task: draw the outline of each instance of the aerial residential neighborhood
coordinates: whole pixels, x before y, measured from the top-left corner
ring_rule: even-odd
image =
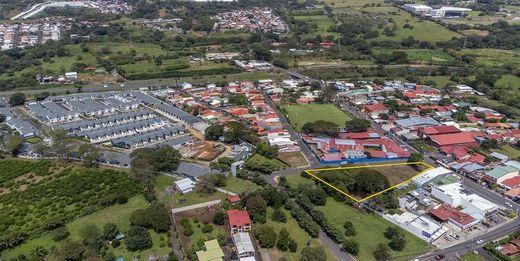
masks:
[[[323,1],[268,0],[206,1],[30,1],[3,1],[0,11],[0,261],[48,260],[247,261],[340,261],[520,260],[520,69],[520,3],[510,0],[472,1],[401,1],[397,0]]]

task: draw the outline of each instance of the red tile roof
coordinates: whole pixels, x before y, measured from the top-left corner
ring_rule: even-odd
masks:
[[[430,208],[429,213],[434,216],[440,220],[445,221],[451,220],[463,226],[470,224],[475,221],[475,219],[469,215],[458,210],[459,209],[454,208],[447,204],[442,204],[441,206],[435,209],[431,209]]]
[[[515,176],[517,177],[510,178],[503,181],[500,183],[510,189],[516,188],[516,187],[520,186],[520,176]]]
[[[516,254],[520,252],[520,250],[514,245],[510,243],[503,245],[501,249],[500,250],[501,253],[507,256],[511,256]]]
[[[227,213],[230,225],[239,227],[252,224],[248,213],[246,210],[241,210],[231,209],[233,210],[228,210]]]
[[[511,189],[504,193],[507,196],[512,198],[519,197],[520,197],[520,188],[513,188],[515,189]]]
[[[388,109],[384,104],[380,103],[376,103],[376,104],[365,105],[363,108],[368,112],[378,112],[388,110]]]
[[[230,195],[232,196],[228,196],[227,199],[229,202],[234,203],[239,202],[240,200],[240,196],[238,195]]]
[[[476,143],[476,142],[472,134],[467,132],[460,132],[462,133],[444,134],[429,136],[432,141],[440,146],[454,145],[465,144]]]
[[[433,127],[426,127],[423,129],[423,133],[426,135],[433,135],[444,134],[455,133],[459,133],[461,132],[457,127],[453,126],[437,126]]]
[[[366,151],[370,154],[371,158],[386,158],[386,156],[385,152],[378,150],[369,150],[371,151]]]

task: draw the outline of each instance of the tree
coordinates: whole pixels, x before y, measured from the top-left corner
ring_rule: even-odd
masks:
[[[274,158],[277,156],[278,152],[278,146],[271,146],[266,143],[266,142],[262,142],[256,145],[256,153],[257,153],[270,159]]]
[[[265,218],[267,206],[267,205],[266,201],[259,195],[255,195],[248,197],[245,206],[251,216],[253,216],[253,219],[255,219],[255,216],[263,216],[265,221]]]
[[[405,248],[406,244],[406,240],[404,236],[402,235],[398,235],[400,236],[395,236],[390,242],[389,244],[390,248],[394,250],[395,251],[401,251]]]
[[[25,104],[26,98],[25,94],[20,92],[16,92],[10,96],[9,101],[8,101],[10,106],[17,106]]]
[[[155,176],[160,172],[170,172],[176,170],[180,162],[181,155],[177,150],[170,146],[162,146],[155,148],[141,148],[134,151],[130,154],[132,159],[131,164],[131,170],[134,178],[138,180],[145,181]]]
[[[363,119],[356,118],[346,122],[346,127],[349,132],[365,132],[370,127],[370,123],[367,120]]]
[[[386,229],[384,233],[385,238],[391,240],[395,237],[402,236],[401,234],[402,234],[398,227],[394,226],[391,226]]]
[[[213,217],[213,223],[217,225],[224,225],[225,221],[225,215],[224,213],[219,211],[220,212],[215,213],[215,215]]]
[[[6,152],[10,153],[13,156],[17,156],[20,151],[24,142],[23,138],[18,135],[14,134],[8,136],[5,141],[5,148]]]
[[[497,140],[495,139],[487,139],[483,141],[481,145],[483,149],[495,149],[499,148],[499,145]]]
[[[343,248],[349,253],[353,255],[357,255],[359,252],[359,243],[356,241],[351,239],[347,239],[343,244]]]
[[[54,130],[51,134],[52,144],[51,148],[56,155],[61,158],[64,159],[68,160],[70,156],[71,152],[73,148],[73,143],[72,139],[68,136],[66,131],[62,129]]]
[[[279,208],[278,208],[274,210],[271,216],[271,219],[274,221],[278,222],[285,223],[287,222],[287,218],[284,212]]]
[[[288,250],[289,248],[290,239],[288,230],[285,227],[281,229],[278,236],[278,240],[276,244],[277,248],[280,250],[284,252]]]
[[[390,261],[392,258],[391,251],[388,246],[383,243],[379,243],[381,244],[378,244],[374,252],[373,251],[374,258],[378,261]]]
[[[205,129],[205,139],[208,140],[214,141],[218,141],[220,137],[222,137],[224,134],[224,126],[220,125],[212,125]]]
[[[79,233],[83,243],[85,246],[96,251],[97,251],[103,247],[104,243],[101,230],[94,224],[88,224],[86,225],[80,229]]]
[[[419,153],[411,153],[410,157],[408,158],[408,162],[422,162],[424,159],[423,155]]]
[[[35,257],[33,258],[40,260],[44,258],[49,252],[47,249],[40,245],[36,245],[31,251],[31,257]]]
[[[201,228],[201,231],[204,233],[211,233],[213,230],[213,226],[211,224],[207,224],[205,225]]]
[[[344,225],[345,231],[345,235],[351,237],[351,236],[355,236],[357,233],[355,228],[352,222],[350,221],[346,221]]]
[[[276,245],[275,244],[277,239],[277,235],[273,228],[274,227],[272,227],[268,225],[262,225],[256,230],[255,231],[255,236],[258,240],[261,247],[264,248],[271,248]]]
[[[128,232],[128,234],[126,240],[126,244],[129,251],[135,251],[142,250],[150,248],[153,244],[151,236],[147,229],[142,227],[136,226],[132,226]]]
[[[60,241],[68,237],[70,234],[67,228],[65,227],[59,227],[50,232],[51,238],[54,241]]]
[[[57,260],[76,261],[82,260],[85,249],[84,245],[78,242],[68,239],[64,241],[56,248],[56,250],[54,254]]]
[[[302,249],[301,254],[299,261],[327,261],[325,251],[322,247],[306,247]]]
[[[97,160],[100,156],[101,154],[98,148],[93,145],[89,143],[84,143],[79,146],[78,151],[79,154],[82,160],[85,167],[92,167],[97,166]]]
[[[132,213],[130,217],[130,221],[132,225],[146,228],[153,229],[158,233],[160,233],[168,231],[171,224],[169,213],[168,209],[162,204],[152,204],[151,206],[145,209],[137,210]]]
[[[0,123],[2,123],[6,120],[6,116],[2,114],[0,114]]]
[[[325,135],[331,137],[336,137],[338,134],[339,126],[335,123],[329,121],[319,120],[318,121],[305,123],[302,127],[302,132],[307,134],[320,135]]]
[[[117,224],[113,223],[108,223],[103,226],[103,238],[106,240],[111,240],[115,239],[118,234],[119,234],[119,230]]]

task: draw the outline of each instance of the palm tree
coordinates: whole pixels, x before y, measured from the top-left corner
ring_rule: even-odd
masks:
[[[36,246],[31,250],[31,255],[35,257],[39,257],[42,258],[46,256],[49,253],[47,249],[40,245]]]

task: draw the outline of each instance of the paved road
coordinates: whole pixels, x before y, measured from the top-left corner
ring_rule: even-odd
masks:
[[[518,229],[520,225],[520,218],[516,218],[508,223],[488,232],[484,235],[473,238],[469,240],[453,246],[441,250],[437,250],[418,257],[416,258],[422,261],[426,261],[435,260],[435,256],[442,254],[446,256],[448,260],[455,260],[456,255],[461,255],[464,253],[470,252],[474,250],[479,250],[481,246],[491,241],[498,239],[507,235]],[[482,240],[485,242],[477,246],[475,242],[478,240]]]
[[[272,107],[278,116],[280,120],[283,125],[288,131],[290,135],[292,140],[297,141],[298,144],[302,151],[302,152],[309,162],[311,167],[319,167],[320,165],[318,160],[311,151],[309,147],[305,144],[298,133],[294,129],[285,116],[276,106],[269,96],[262,92],[264,99],[268,105]]]

